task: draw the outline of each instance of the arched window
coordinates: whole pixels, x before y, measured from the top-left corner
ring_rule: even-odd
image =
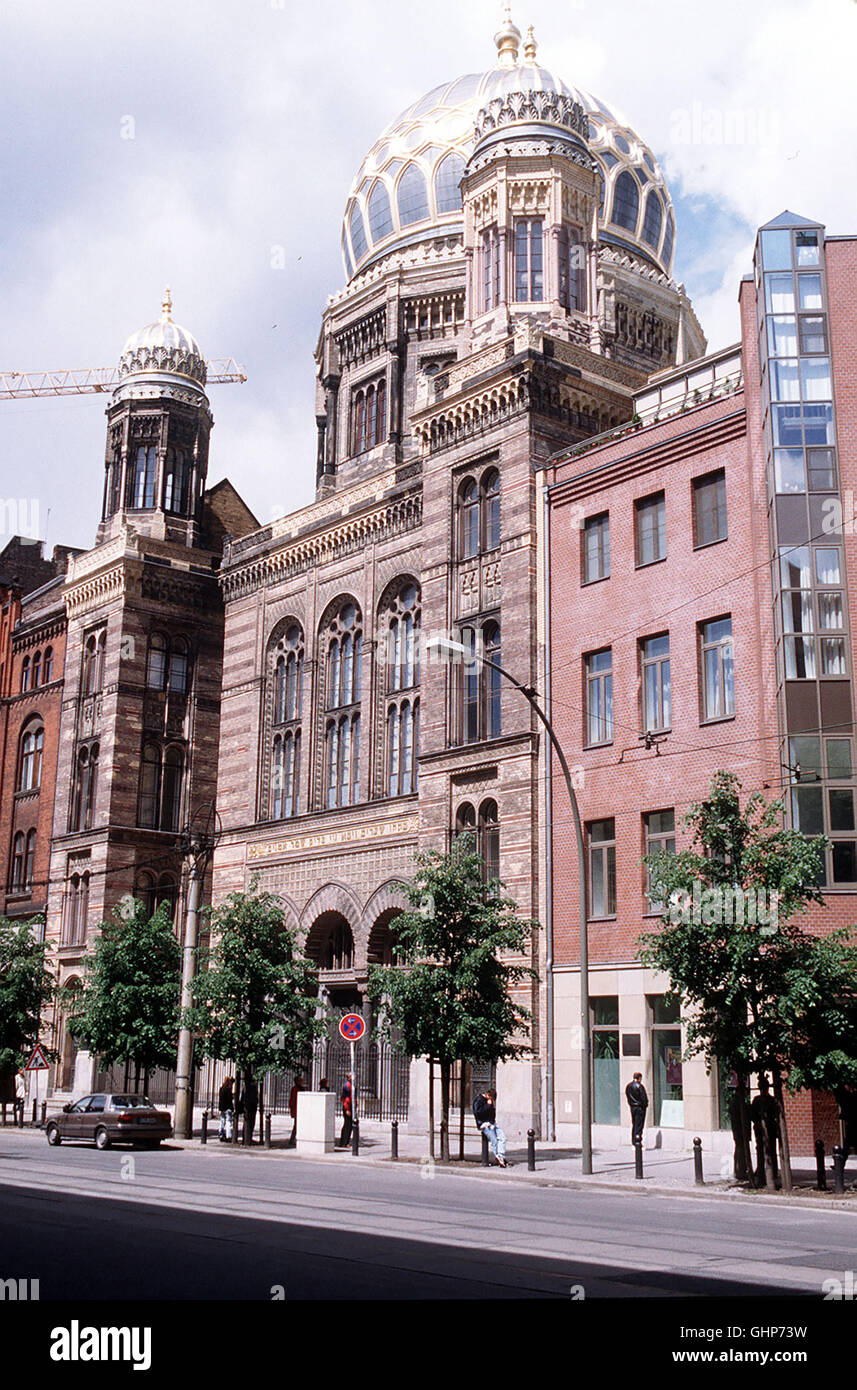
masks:
[[[629,231],[634,232],[636,228],[639,205],[639,189],[635,180],[628,170],[624,170],[617,179],[614,191],[611,220],[616,225],[624,228]]]
[[[489,738],[497,736],[501,731],[501,677],[499,671],[483,666],[483,716],[484,736]],[[500,631],[499,623],[491,622],[483,628],[483,651],[485,660],[499,664],[501,660]]]
[[[42,677],[44,685],[50,683],[53,675],[53,654],[52,647],[48,646],[45,650],[43,664],[43,673]]]
[[[25,838],[23,832],[17,832],[14,837],[9,886],[12,891],[19,891],[23,886],[24,880]]]
[[[523,218],[516,220],[514,229],[515,289],[515,301],[520,302],[541,302],[544,296],[544,272],[543,223],[541,218]]]
[[[464,159],[455,153],[450,153],[439,164],[435,177],[435,186],[437,209],[439,214],[456,212],[462,208],[462,198],[460,185],[464,172]]]
[[[171,639],[170,645],[168,675],[168,685],[170,693],[182,695],[187,694],[189,668],[187,640],[180,636],[176,636]]]
[[[458,497],[459,523],[458,531],[459,537],[459,558],[466,559],[475,556],[479,549],[479,497],[477,484],[474,478],[468,478],[460,486]]]
[[[159,829],[174,832],[179,829],[181,813],[182,789],[184,760],[182,750],[172,745],[166,750],[163,762],[163,789]]]
[[[388,192],[382,180],[377,180],[372,189],[368,202],[369,227],[372,241],[376,243],[392,233],[394,229]]]
[[[139,799],[138,822],[143,827],[156,828],[160,798],[161,759],[159,746],[152,744],[145,744],[142,750]]]
[[[350,927],[344,922],[338,922],[331,930],[327,940],[325,954],[323,960],[323,967],[332,970],[348,970],[353,968],[353,959],[354,951],[353,938]]]
[[[268,815],[275,820],[300,814],[300,763],[303,690],[304,642],[301,627],[292,621],[271,648],[271,724],[275,731],[272,742]]]
[[[22,792],[37,790],[40,786],[44,737],[44,728],[40,725],[34,725],[26,729],[21,738],[19,760],[18,790]]]
[[[102,630],[98,635],[96,647],[94,669],[94,688],[97,692],[103,689],[104,684],[106,649],[106,630]]]
[[[475,843],[476,820],[474,808],[471,803],[463,803],[457,808],[454,833],[456,837],[463,835],[470,834],[474,835],[474,847]]]
[[[79,749],[75,765],[75,771],[72,795],[72,805],[70,831],[88,830],[92,826],[97,788],[97,780],[99,753],[99,743],[87,744]]]
[[[28,691],[31,687],[31,675],[30,658],[27,656],[23,658],[21,670],[21,684],[20,688],[22,693]]]
[[[149,641],[147,660],[147,676],[146,681],[148,688],[161,690],[165,687],[166,681],[168,644],[166,637],[162,634],[156,632],[151,634]]]
[[[326,647],[325,709],[337,712],[337,717],[327,721],[325,727],[325,803],[328,808],[353,804],[359,799],[360,706],[362,677],[362,618],[359,610],[353,602],[345,600],[329,621],[322,640]]]
[[[106,630],[102,630],[98,633],[91,633],[87,638],[84,645],[81,687],[81,691],[84,696],[95,694],[103,688],[106,646]]]
[[[170,448],[167,452],[165,468],[163,505],[165,510],[184,516],[188,514],[188,508],[190,496],[190,467],[184,451],[180,449]]]
[[[404,227],[429,217],[428,196],[425,178],[420,168],[415,163],[409,163],[399,179],[397,189],[397,198],[400,224]]]
[[[492,798],[481,803],[479,810],[479,851],[482,856],[486,880],[496,880],[499,876],[499,823],[497,805]]]
[[[418,781],[417,762],[419,750],[419,699],[413,694],[419,685],[420,589],[411,579],[399,580],[388,590],[379,607],[379,629],[383,635],[379,647],[386,671],[386,688],[387,698],[385,725],[386,751],[385,787],[382,793],[389,796],[406,795],[417,790]]]
[[[25,843],[23,875],[23,886],[29,889],[33,887],[34,872],[36,837],[36,829],[32,829],[27,832]]]
[[[38,687],[41,683],[41,652],[37,650],[32,657],[31,670],[31,684],[34,689]]]
[[[186,637],[176,634],[167,635],[154,631],[149,638],[146,673],[147,688],[154,690],[168,690],[171,695],[186,695],[189,689],[190,673],[189,642]]]
[[[662,207],[659,196],[655,190],[651,189],[647,197],[641,238],[656,250],[660,239],[663,216]]]
[[[668,268],[672,257],[675,232],[675,226],[672,212],[669,213],[661,257],[664,263]]]
[[[359,205],[355,202],[350,216],[349,225],[352,246],[355,260],[359,262],[367,253],[368,247],[363,219]]]
[[[71,875],[66,886],[62,930],[62,944],[66,946],[82,945],[86,938],[90,880],[90,875],[87,871],[83,873],[76,872]]]
[[[386,398],[386,382],[384,378],[361,386],[357,389],[352,398],[351,433],[351,452],[356,455],[373,448],[385,440],[387,427]]]
[[[155,504],[156,452],[154,444],[137,446],[129,481],[129,494],[127,504],[130,509],[152,509]]]
[[[482,476],[481,483],[482,517],[483,547],[484,551],[490,551],[500,546],[500,489],[499,474],[496,469],[491,469]]]
[[[276,734],[273,743],[271,781],[271,806],[273,819],[283,819],[299,814],[299,791],[301,730],[287,731],[284,735]]]
[[[558,245],[559,263],[558,267],[559,299],[562,306],[569,311],[586,311],[585,251],[579,229],[564,223],[560,230]]]

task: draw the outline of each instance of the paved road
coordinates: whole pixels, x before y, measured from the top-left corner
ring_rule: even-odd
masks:
[[[42,1298],[270,1299],[276,1285],[287,1298],[569,1298],[571,1286],[582,1285],[587,1296],[820,1294],[823,1279],[853,1268],[857,1226],[851,1213],[759,1208],[711,1199],[527,1187],[506,1181],[498,1170],[485,1179],[435,1171],[429,1180],[417,1166],[382,1169],[339,1160],[314,1162],[284,1155],[170,1148],[155,1152],[97,1151],[68,1144],[51,1151],[40,1134],[0,1134],[0,1277],[39,1278]]]

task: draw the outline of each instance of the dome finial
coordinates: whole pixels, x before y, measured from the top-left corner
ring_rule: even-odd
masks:
[[[165,289],[161,308],[162,306],[161,322],[171,322],[171,315],[172,303],[169,285]]]
[[[494,39],[498,52],[498,66],[506,68],[517,66],[521,33],[512,21],[510,3],[505,3],[504,8],[504,23],[495,35]]]
[[[534,29],[531,24],[528,29],[524,46],[524,61],[527,63],[536,63],[537,45],[534,34]]]

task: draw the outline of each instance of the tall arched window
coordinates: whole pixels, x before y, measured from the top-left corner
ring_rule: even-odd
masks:
[[[541,218],[521,218],[516,221],[514,230],[515,298],[516,302],[541,302],[544,297],[544,272],[543,223]]]
[[[149,509],[155,506],[156,452],[155,445],[139,445],[136,450],[129,480],[129,494],[127,504],[131,509]]]
[[[9,879],[9,888],[13,891],[18,891],[23,887],[24,881],[25,838],[23,832],[16,832],[13,841],[13,848]]]
[[[44,684],[50,683],[53,675],[53,654],[52,647],[48,646],[45,650],[44,656],[42,680]]]
[[[468,478],[460,486],[458,497],[459,525],[459,558],[464,559],[471,558],[479,552],[479,497],[476,479]]]
[[[406,795],[418,790],[419,723],[419,699],[415,693],[419,685],[420,593],[418,586],[410,579],[399,581],[389,589],[380,606],[379,626],[383,635],[381,644],[386,670],[386,691],[387,697],[385,721],[386,755],[385,794],[389,796]]]
[[[323,648],[326,654],[324,704],[330,715],[325,724],[324,757],[325,804],[329,808],[356,803],[359,797],[360,712],[362,672],[362,620],[359,608],[347,599],[335,612],[322,636]]]
[[[44,740],[44,730],[41,724],[29,726],[24,732],[21,739],[19,758],[18,790],[22,792],[36,790],[40,786]]]
[[[41,683],[42,678],[41,673],[41,653],[38,649],[32,657],[31,668],[31,680],[32,688],[37,688]]]
[[[429,215],[427,187],[424,175],[416,164],[410,163],[399,179],[397,189],[397,198],[400,222],[403,227],[427,218]]]
[[[663,215],[660,199],[655,189],[651,189],[647,197],[641,238],[656,250],[660,239]]]
[[[499,823],[497,805],[492,798],[481,803],[479,810],[479,851],[482,856],[486,880],[493,880],[499,878]]]
[[[355,260],[360,261],[368,250],[365,228],[361,211],[359,204],[355,202],[353,206],[349,222],[349,228]]]
[[[365,452],[384,442],[386,437],[386,382],[383,378],[376,381],[362,385],[354,392],[352,399],[351,434],[351,453],[355,455]]]
[[[464,159],[459,155],[450,152],[439,164],[435,177],[435,188],[438,214],[451,213],[462,209],[462,198],[460,185],[464,172]]]
[[[92,827],[97,789],[97,779],[100,745],[96,742],[80,746],[75,765],[70,830],[75,831],[88,829]]]
[[[303,690],[304,640],[300,626],[292,621],[271,650],[272,671],[271,722],[273,730],[270,777],[269,816],[275,820],[300,814],[300,767]]]
[[[576,228],[564,223],[560,230],[558,242],[559,299],[562,306],[569,311],[586,311],[585,253],[580,231]]]
[[[635,232],[639,206],[639,189],[635,180],[629,171],[624,170],[617,179],[614,191],[611,220],[616,225],[624,228],[629,231]]]
[[[373,242],[377,243],[393,232],[393,226],[389,195],[383,182],[379,178],[373,186],[368,202],[368,211],[370,232]]]
[[[481,494],[483,549],[488,552],[500,546],[500,485],[499,474],[496,469],[489,469],[482,477],[480,486]]]
[[[89,871],[73,873],[66,884],[62,929],[62,944],[66,946],[80,945],[85,942],[88,910],[90,879]]]
[[[149,638],[146,673],[147,688],[154,690],[167,690],[172,695],[184,695],[188,692],[190,681],[190,660],[188,639],[182,635],[153,632]]]
[[[31,687],[31,665],[29,656],[25,656],[22,661],[21,674],[21,683],[20,688],[22,693],[27,692]]]
[[[501,677],[499,671],[484,666],[482,687],[484,736],[489,738],[497,736],[501,731]],[[501,660],[500,629],[499,622],[490,622],[483,627],[483,652],[485,660],[499,664]]]
[[[36,837],[36,829],[30,829],[27,833],[25,841],[24,853],[23,886],[28,889],[32,888],[34,877],[34,872]]]
[[[163,504],[165,510],[183,516],[187,516],[190,497],[190,466],[183,449],[170,448],[167,452],[165,468]]]

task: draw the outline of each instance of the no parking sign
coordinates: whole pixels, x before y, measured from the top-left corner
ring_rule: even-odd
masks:
[[[347,1013],[340,1019],[339,1030],[342,1037],[350,1044],[351,1062],[351,1084],[352,1120],[357,1121],[357,1076],[355,1058],[355,1043],[363,1037],[366,1028],[365,1021],[361,1015],[354,1013]]]

